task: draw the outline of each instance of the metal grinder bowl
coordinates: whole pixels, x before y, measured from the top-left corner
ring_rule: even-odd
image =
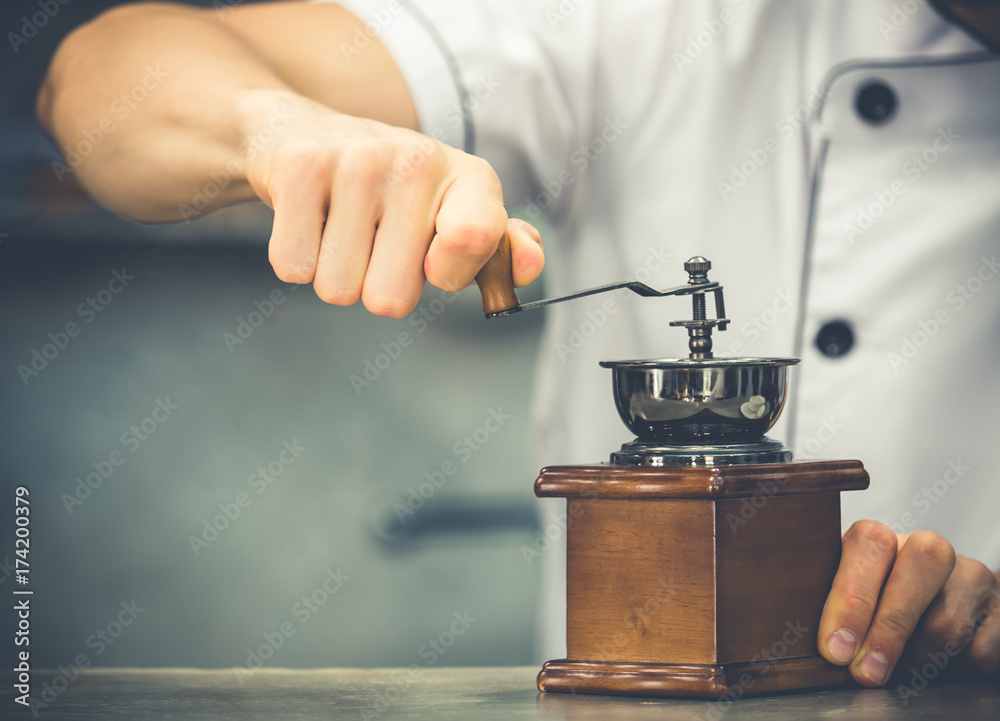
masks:
[[[612,369],[615,403],[622,421],[638,438],[640,442],[673,446],[752,443],[760,439],[779,417],[786,398],[787,367],[799,363],[795,358],[709,358],[618,361],[602,361],[600,366]]]

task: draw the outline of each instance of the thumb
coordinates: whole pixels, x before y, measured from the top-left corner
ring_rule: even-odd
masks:
[[[470,284],[480,269],[494,253],[508,222],[499,181],[492,169],[484,160],[477,165],[463,170],[451,183],[445,193],[435,220],[435,233],[425,257],[424,274],[430,284],[447,291],[458,291]]]
[[[538,277],[544,266],[544,256],[543,245],[540,233],[534,226],[521,219],[512,218],[507,221],[506,233],[510,241],[512,258],[513,278],[515,286],[520,287],[530,284]]]

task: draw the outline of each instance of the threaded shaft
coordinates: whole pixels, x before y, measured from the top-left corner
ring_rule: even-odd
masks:
[[[706,304],[704,294],[699,293],[692,295],[693,320],[698,321],[706,319]]]

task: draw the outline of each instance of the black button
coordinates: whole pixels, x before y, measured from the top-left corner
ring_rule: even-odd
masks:
[[[897,99],[895,93],[891,87],[882,81],[878,80],[873,80],[862,85],[855,98],[855,107],[859,115],[868,123],[878,125],[888,122],[894,116],[897,105]]]
[[[829,358],[838,358],[849,352],[854,344],[854,335],[851,325],[845,320],[835,320],[826,323],[820,329],[816,337],[816,345],[822,354]]]

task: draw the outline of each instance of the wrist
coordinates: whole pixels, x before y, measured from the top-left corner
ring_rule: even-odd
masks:
[[[290,90],[275,88],[263,88],[237,91],[235,101],[235,110],[237,126],[235,162],[239,164],[240,172],[256,195],[268,205],[272,205],[267,188],[267,161],[276,143],[288,135],[293,123],[307,113],[315,113],[315,102]]]

